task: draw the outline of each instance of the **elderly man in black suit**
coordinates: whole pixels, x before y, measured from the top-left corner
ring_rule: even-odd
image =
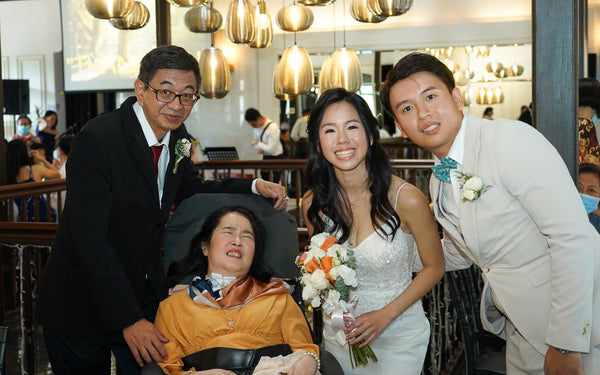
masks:
[[[142,59],[139,75],[134,84],[135,96],[127,99],[120,108],[91,120],[76,137],[69,159],[66,204],[41,285],[37,307],[37,317],[43,326],[47,349],[54,374],[110,374],[110,352],[114,352],[121,374],[137,374],[142,363],[164,360],[166,353],[163,346],[166,339],[152,324],[159,301],[168,296],[160,250],[160,243],[171,206],[198,192],[230,193],[251,192],[273,198],[275,207],[282,210],[286,205],[284,186],[261,180],[232,179],[219,182],[201,180],[197,169],[190,160],[188,135],[181,126],[199,97],[200,74],[197,61],[181,47],[164,45],[151,51]]]

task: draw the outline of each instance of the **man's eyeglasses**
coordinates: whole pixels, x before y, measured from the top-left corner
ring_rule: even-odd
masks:
[[[174,101],[178,96],[181,106],[193,106],[200,97],[196,94],[192,93],[188,93],[176,94],[175,92],[165,89],[158,89],[160,90],[155,89],[148,84],[145,86],[150,89],[153,93],[154,92],[158,101],[164,103],[170,103]]]

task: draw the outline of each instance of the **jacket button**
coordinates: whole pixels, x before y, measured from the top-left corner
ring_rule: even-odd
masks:
[[[484,273],[486,273],[490,272],[490,267],[488,266],[484,266],[482,269]]]

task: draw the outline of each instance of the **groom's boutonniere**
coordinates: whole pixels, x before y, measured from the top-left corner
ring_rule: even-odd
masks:
[[[490,188],[490,186],[484,184],[481,178],[467,173],[455,172],[459,174],[458,178],[461,185],[460,188],[462,191],[462,202],[470,201],[474,201],[478,199],[482,194]]]
[[[174,175],[177,171],[178,165],[181,160],[186,157],[190,157],[191,143],[187,138],[182,138],[177,141],[175,148],[175,160],[174,167],[172,172]]]

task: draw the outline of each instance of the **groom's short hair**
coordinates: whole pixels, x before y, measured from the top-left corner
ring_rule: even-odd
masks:
[[[455,80],[452,73],[445,64],[435,57],[427,53],[414,52],[400,59],[388,73],[385,80],[380,89],[380,98],[385,109],[391,116],[395,118],[391,105],[389,96],[391,87],[397,82],[407,78],[415,73],[424,72],[428,72],[434,74],[451,92],[455,87]]]

